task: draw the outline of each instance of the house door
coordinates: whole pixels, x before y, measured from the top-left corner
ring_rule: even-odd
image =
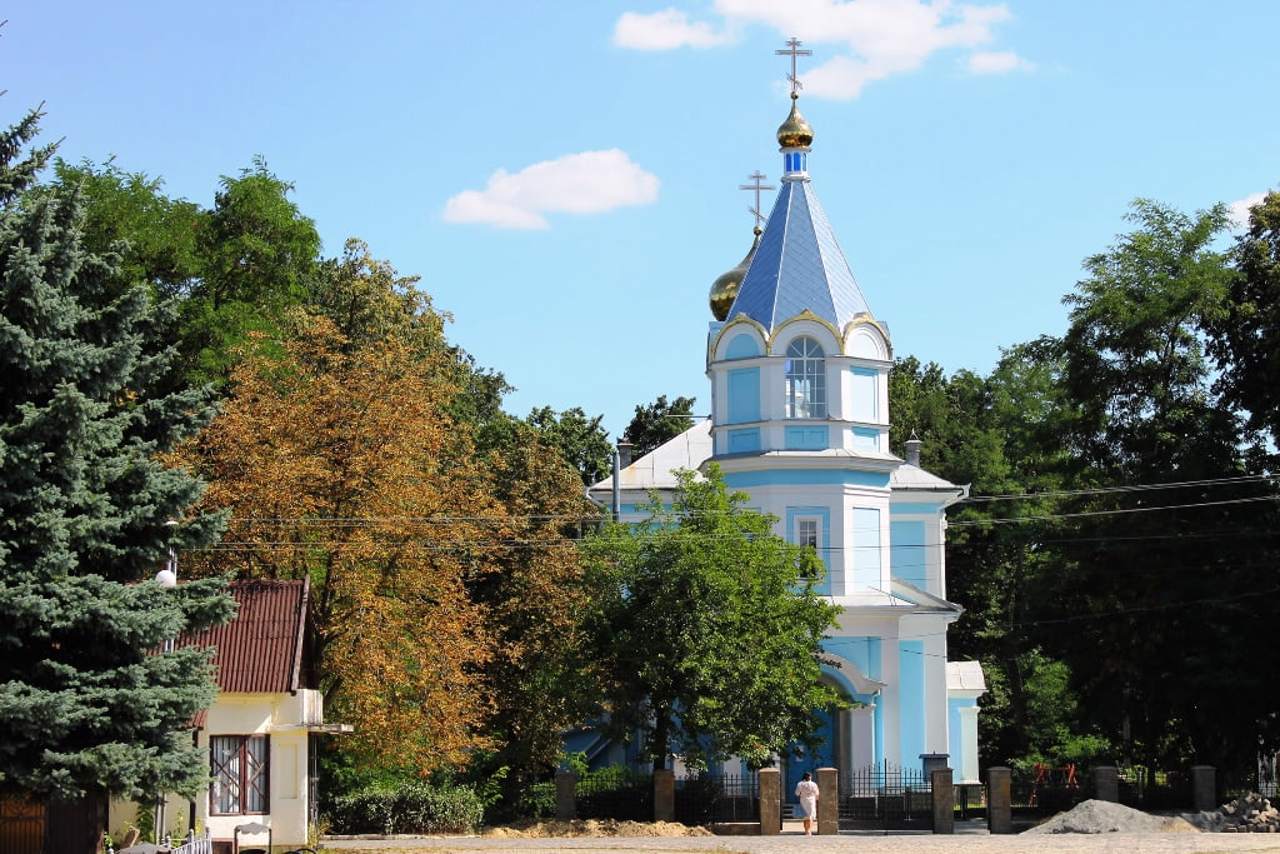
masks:
[[[805,772],[811,773],[816,781],[818,767],[837,767],[836,752],[836,730],[835,723],[839,714],[830,710],[822,710],[817,713],[820,723],[814,736],[821,741],[813,748],[807,748],[798,743],[793,745],[789,752],[786,763],[786,775],[783,799],[784,803],[799,804],[795,794],[795,787],[803,778]]]

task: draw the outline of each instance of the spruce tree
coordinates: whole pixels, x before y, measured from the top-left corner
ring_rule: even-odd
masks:
[[[155,304],[144,281],[121,286],[117,256],[88,254],[81,244],[82,203],[76,192],[47,192],[33,183],[54,147],[27,149],[42,116],[38,109],[0,135],[0,469],[0,787],[41,796],[75,797],[91,791],[146,798],[167,790],[191,794],[208,776],[207,765],[193,747],[189,730],[194,713],[211,702],[215,691],[207,652],[189,648],[161,653],[166,639],[228,619],[234,607],[219,579],[164,588],[153,579],[170,551],[213,543],[224,521],[217,515],[191,513],[203,486],[186,472],[167,467],[159,456],[203,425],[212,413],[208,390],[163,391],[173,351],[160,338],[171,310]]]

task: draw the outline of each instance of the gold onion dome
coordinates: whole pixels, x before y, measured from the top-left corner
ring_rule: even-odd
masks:
[[[755,237],[749,251],[739,264],[730,270],[722,274],[713,282],[709,297],[711,311],[716,321],[726,320],[759,245],[761,229],[757,226],[754,230]]]
[[[777,139],[781,148],[806,148],[812,145],[813,137],[813,129],[799,111],[795,97],[793,95],[793,103],[788,117],[778,129],[777,134]]]

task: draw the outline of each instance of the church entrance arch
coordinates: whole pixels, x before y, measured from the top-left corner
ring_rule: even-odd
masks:
[[[798,815],[798,800],[795,795],[795,789],[805,773],[811,773],[816,781],[818,768],[831,767],[843,770],[843,758],[848,752],[846,727],[840,726],[848,712],[833,707],[814,711],[818,724],[814,734],[814,744],[810,746],[798,741],[791,744],[782,760],[784,789],[782,802],[792,805],[792,815]],[[822,681],[835,688],[847,703],[853,700],[845,686],[837,679],[824,672]]]

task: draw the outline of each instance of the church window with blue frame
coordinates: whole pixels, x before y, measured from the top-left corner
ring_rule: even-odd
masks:
[[[826,418],[827,412],[824,352],[820,344],[810,337],[801,337],[792,342],[787,349],[785,368],[786,382],[786,417],[791,418]]]

